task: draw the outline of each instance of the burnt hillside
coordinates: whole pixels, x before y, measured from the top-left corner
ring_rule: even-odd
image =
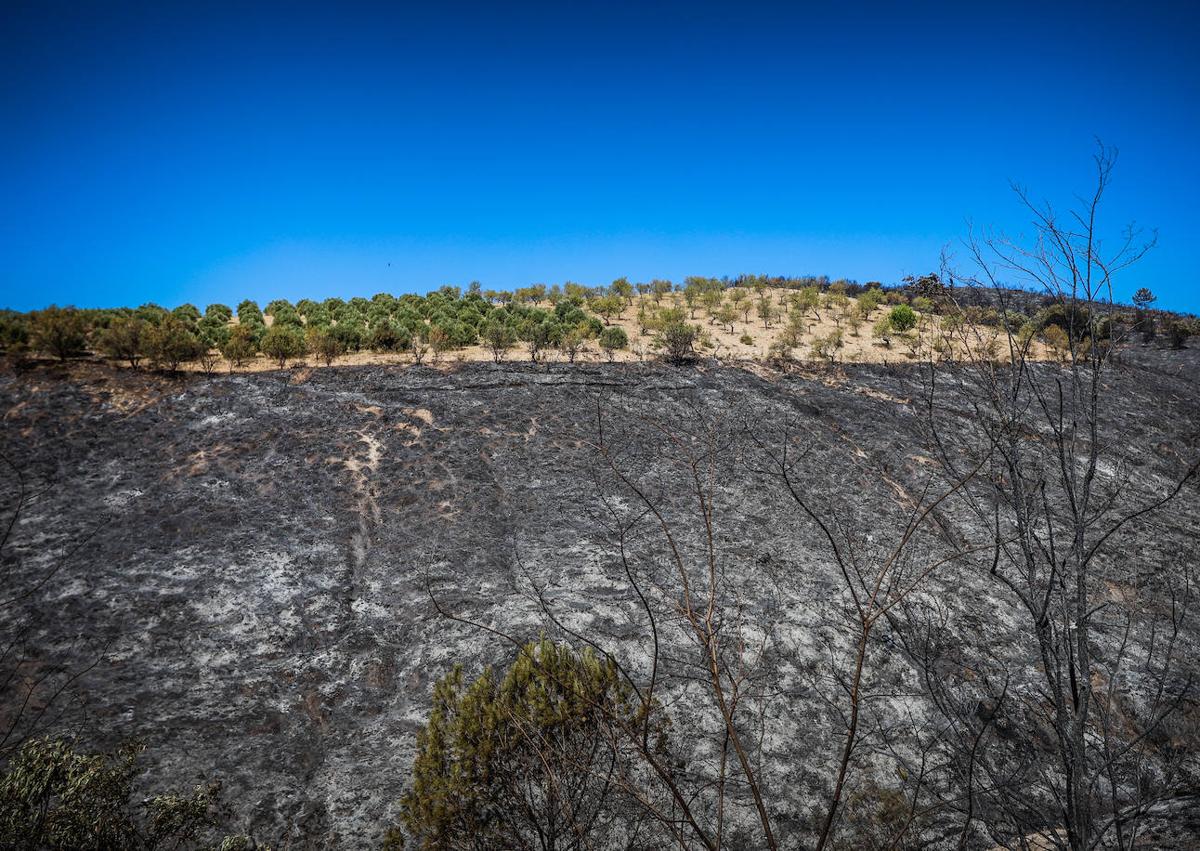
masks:
[[[816,503],[874,543],[891,534],[927,475],[930,453],[921,404],[924,382],[919,368],[852,364],[836,374],[759,375],[720,366],[476,364],[451,369],[358,367],[168,380],[134,372],[80,368],[71,376],[48,367],[0,375],[3,452],[24,480],[26,497],[3,557],[6,585],[22,594],[0,617],[26,631],[26,683],[35,671],[81,673],[52,708],[54,730],[77,730],[99,745],[141,736],[157,781],[177,785],[219,777],[242,824],[260,837],[295,847],[363,847],[377,841],[395,813],[434,681],[458,660],[472,671],[511,652],[497,639],[436,614],[430,590],[449,608],[531,639],[548,626],[534,590],[541,589],[563,622],[635,654],[643,639],[600,496],[610,487],[594,446],[601,428],[624,466],[651,482],[665,511],[689,528],[687,493],[677,487],[649,423],[671,425],[692,441],[699,423],[719,423],[732,434],[804,433],[803,487]],[[765,773],[777,789],[813,789],[836,754],[834,709],[818,693],[816,669],[838,625],[838,574],[818,531],[761,472],[750,441],[722,451],[715,516],[723,569],[745,609],[789,634],[790,660],[772,681],[776,727],[764,737]],[[1200,351],[1134,350],[1111,375],[1102,437],[1134,459],[1129,485],[1139,497],[1168,489],[1200,446]],[[963,654],[1010,659],[1013,671],[1036,665],[1023,648],[1020,622],[986,581],[986,555],[933,575],[927,595]],[[1151,578],[1165,570],[1199,567],[1200,493],[1192,483],[1167,507],[1125,527],[1123,558],[1104,561],[1111,592],[1160,606]],[[873,677],[903,693],[916,674],[899,647],[879,655]],[[779,806],[785,842],[803,838],[811,798],[801,790]],[[971,533],[975,518],[947,503],[925,548]],[[1197,710],[1189,703],[1190,722],[1160,734],[1154,746],[1194,753]],[[1198,616],[1190,610],[1182,627],[1179,656],[1195,674]],[[684,743],[706,723],[679,701],[676,728]],[[917,697],[880,704],[877,715],[934,711]],[[7,519],[21,494],[11,474],[2,505]],[[5,718],[25,696],[16,686],[3,696]],[[1038,365],[1049,382],[1058,366]],[[1195,791],[1186,772],[1176,786]]]

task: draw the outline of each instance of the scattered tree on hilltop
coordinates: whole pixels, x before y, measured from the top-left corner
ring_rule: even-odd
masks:
[[[135,315],[115,318],[108,328],[97,334],[97,347],[102,354],[113,359],[127,361],[131,367],[136,368],[141,359],[146,356],[146,332],[150,325]]]
[[[503,360],[508,351],[514,346],[517,340],[517,336],[513,329],[500,318],[491,318],[482,330],[481,335],[484,343],[492,353],[494,362],[499,363]]]
[[[196,359],[209,348],[189,327],[187,322],[171,314],[163,317],[159,323],[149,325],[144,330],[142,338],[146,355],[156,367],[172,372],[176,371],[182,364]]]
[[[280,369],[285,368],[287,360],[303,356],[306,350],[303,330],[287,324],[274,324],[266,331],[259,346],[262,353],[267,357],[275,361]]]
[[[258,350],[254,332],[249,326],[240,324],[232,328],[228,338],[220,347],[223,356],[230,362],[231,366],[241,367],[247,361],[254,357]]]
[[[31,346],[36,350],[63,360],[85,354],[87,341],[87,322],[82,312],[73,307],[58,307],[53,305],[42,310],[30,313],[29,337]]]

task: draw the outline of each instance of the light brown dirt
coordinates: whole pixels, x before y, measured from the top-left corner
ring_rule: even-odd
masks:
[[[698,352],[728,362],[766,361],[773,344],[779,340],[788,322],[781,306],[781,318],[767,328],[752,309],[747,322],[738,317],[732,331],[711,321],[701,306],[689,312],[680,293],[662,299],[660,307],[680,307],[690,316],[689,321],[701,327],[703,336]],[[854,334],[844,322],[842,326],[844,345],[837,353],[836,361],[846,363],[903,363],[917,358],[897,336],[889,347],[873,337],[871,331],[874,324],[891,309],[893,305],[885,305],[875,310]],[[628,349],[614,353],[614,361],[625,362],[649,360],[657,355],[652,333],[641,335],[637,320],[640,303],[654,304],[650,296],[635,296],[631,305],[609,323],[626,329],[630,344]],[[807,327],[800,346],[793,349],[793,357],[799,360],[814,360],[813,342],[834,332],[838,327],[831,310],[821,308],[819,321],[811,312],[806,317]],[[412,363],[412,355],[363,351],[340,356],[334,365],[398,365]],[[443,353],[436,360],[431,352],[426,355],[426,363],[456,363],[494,360],[492,352],[483,345]],[[218,366],[218,371],[259,372],[279,369],[276,361],[259,356],[235,370],[223,359]],[[590,342],[576,360],[587,362],[605,362],[609,358],[595,340]],[[920,336],[927,356],[929,343],[938,333],[938,316],[921,317],[928,329]],[[965,336],[979,340],[996,339],[996,329],[970,328]],[[1049,349],[1040,343],[1034,343],[1031,360],[1054,360]],[[519,343],[506,354],[505,360],[528,360],[528,350]],[[566,362],[566,356],[551,349],[542,355],[547,362]],[[316,359],[310,356],[290,364],[312,366],[320,365]],[[938,357],[960,358],[962,349]],[[200,371],[200,364],[192,363],[183,368],[191,371]],[[772,303],[779,307],[778,297],[773,293]],[[540,303],[540,308],[553,309],[549,303]]]

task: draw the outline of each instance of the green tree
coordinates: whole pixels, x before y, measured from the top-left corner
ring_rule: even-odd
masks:
[[[519,335],[521,340],[525,342],[530,355],[530,360],[535,363],[542,359],[546,350],[556,347],[561,341],[562,329],[552,318],[544,317],[532,317],[525,321],[521,327]]]
[[[765,328],[770,328],[771,324],[778,316],[779,310],[771,301],[765,290],[760,295],[757,304],[757,312],[759,317],[763,322]]]
[[[109,326],[97,336],[97,346],[100,352],[111,359],[128,361],[131,367],[136,368],[141,359],[145,356],[145,342],[146,332],[151,326],[142,319],[135,315],[124,317],[116,317]]]
[[[749,314],[753,307],[753,302],[749,293],[745,288],[735,288],[730,295],[731,305],[742,317],[744,323],[749,323]]]
[[[1135,306],[1140,310],[1145,310],[1158,299],[1147,287],[1141,287],[1133,294],[1132,299]]]
[[[36,311],[30,314],[29,335],[31,345],[36,350],[63,360],[86,353],[88,326],[85,315],[74,307],[59,307],[53,305],[42,310]]]
[[[677,362],[687,360],[694,356],[694,345],[699,335],[699,328],[680,319],[668,319],[661,327],[655,341],[657,345],[661,347],[668,360]],[[664,311],[665,314],[677,311]]]
[[[627,305],[632,306],[633,300],[634,287],[625,276],[613,281],[609,288],[611,294],[625,301]]]
[[[590,329],[584,322],[576,326],[563,331],[559,344],[559,348],[566,357],[569,363],[574,363],[578,355],[586,350],[588,340],[591,336]]]
[[[618,326],[612,326],[604,329],[600,336],[599,341],[601,347],[605,352],[610,362],[614,360],[616,351],[626,349],[629,343],[626,331],[622,328]]]
[[[624,302],[620,297],[613,295],[596,298],[592,304],[592,310],[603,318],[606,325],[611,324],[612,319],[622,313],[624,306]]]
[[[427,339],[434,363],[439,362],[443,353],[453,347],[453,341],[450,332],[445,328],[437,323],[428,328]]]
[[[230,362],[231,368],[235,366],[240,367],[248,360],[256,355],[258,348],[254,332],[251,327],[239,324],[232,329],[228,338],[220,347],[222,355]]]
[[[587,649],[579,652],[544,639],[524,646],[502,678],[488,669],[472,683],[465,684],[461,666],[436,683],[429,721],[418,733],[411,788],[401,801],[400,824],[389,833],[387,848],[447,849],[512,848],[574,849],[601,846],[614,831],[614,822],[622,813],[637,814],[637,807],[624,792],[631,762],[628,744],[630,730],[650,730],[651,746],[664,753],[667,743],[665,728],[657,712],[648,715],[613,663]]]
[[[269,358],[276,361],[280,369],[284,368],[288,359],[297,358],[303,355],[306,350],[304,334],[302,330],[289,324],[276,324],[271,326],[263,337],[260,346],[262,353]]]
[[[500,363],[509,350],[516,344],[517,336],[512,327],[499,318],[490,318],[483,328],[481,334],[484,344],[491,352],[495,363]]]
[[[136,801],[133,784],[140,772],[136,761],[143,748],[131,743],[109,753],[80,752],[72,741],[61,739],[33,739],[24,744],[0,776],[0,847],[16,849],[57,849],[76,851],[126,849],[138,851],[198,846],[202,838],[220,825],[223,814],[219,806],[219,783],[198,786],[189,794],[162,794]],[[222,841],[221,848],[256,847],[250,838],[229,836]]]
[[[151,360],[156,367],[172,372],[177,371],[181,364],[197,359],[209,348],[189,327],[186,321],[169,314],[156,325],[149,325],[145,330],[142,338],[146,356]]]
[[[806,320],[803,314],[799,312],[793,312],[789,314],[787,325],[783,328],[780,338],[790,347],[794,348],[800,346],[803,338],[807,331],[807,325]]]
[[[883,343],[884,346],[890,348],[893,334],[895,330],[891,321],[890,316],[884,316],[875,323],[872,330],[872,335]]]
[[[429,326],[422,322],[408,334],[408,350],[413,359],[413,363],[417,365],[421,365],[428,350],[427,342],[429,330]]]
[[[793,302],[795,309],[804,312],[811,311],[816,319],[820,321],[820,314],[819,310],[820,302],[820,290],[818,286],[814,285],[810,285],[802,288],[795,294]]]
[[[701,295],[700,299],[711,325],[719,320],[717,318],[724,303],[724,294],[723,290],[716,288],[706,289]]]
[[[332,333],[331,328],[319,326],[311,326],[306,329],[305,336],[306,347],[328,367],[339,357],[344,353],[344,347],[340,339]]]
[[[732,303],[723,303],[716,312],[713,317],[718,324],[727,328],[729,333],[733,333],[738,314],[737,308]]]

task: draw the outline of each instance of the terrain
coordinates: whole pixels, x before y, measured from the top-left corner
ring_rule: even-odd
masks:
[[[601,508],[605,481],[595,445],[605,423],[626,467],[660,483],[663,509],[687,526],[686,502],[670,484],[671,470],[642,433],[651,422],[690,431],[699,422],[720,422],[765,435],[802,430],[809,448],[802,485],[813,501],[868,534],[888,535],[904,517],[929,465],[921,403],[925,380],[919,365],[857,363],[826,370],[770,372],[704,363],[680,366],[653,363],[372,365],[170,378],[91,365],[44,366],[0,375],[3,451],[27,489],[3,564],[9,587],[29,590],[0,617],[28,624],[26,683],[42,668],[78,676],[55,711],[58,725],[103,746],[131,737],[144,739],[154,784],[221,779],[242,828],[286,848],[370,847],[394,818],[435,681],[459,661],[472,673],[512,655],[493,635],[438,613],[436,605],[528,640],[549,629],[544,598],[561,621],[635,657],[645,638]],[[838,622],[838,573],[818,530],[738,452],[721,465],[716,520],[722,564],[746,610],[792,630],[795,656],[817,665],[825,649],[816,637]],[[1167,490],[1200,442],[1200,348],[1170,351],[1133,346],[1110,375],[1102,437],[1136,456],[1138,493]],[[776,686],[780,729],[766,741],[764,774],[775,789],[799,788],[836,761],[835,715],[803,667],[783,668]],[[964,654],[1021,658],[1020,626],[984,579],[989,560],[982,556],[933,575],[927,597],[941,606],[951,635]],[[1139,519],[1125,532],[1139,545],[1105,567],[1113,595],[1145,595],[1144,578],[1180,564],[1196,569],[1200,492],[1189,484],[1167,509]],[[799,839],[813,799],[797,791],[780,815],[786,838]],[[682,746],[707,723],[679,694],[670,701]],[[1188,611],[1180,641],[1188,672],[1197,673],[1198,616]],[[913,675],[898,654],[881,662],[877,677],[900,688]],[[1172,746],[1194,754],[1198,710],[1191,704]],[[977,521],[947,505],[940,523],[969,531]],[[12,475],[3,497],[6,518],[18,508],[20,489]],[[926,713],[918,696],[885,711]],[[3,697],[5,718],[26,695],[13,688]],[[1197,825],[1180,822],[1183,843],[1200,838]],[[1048,382],[1059,367],[1041,363]]]

